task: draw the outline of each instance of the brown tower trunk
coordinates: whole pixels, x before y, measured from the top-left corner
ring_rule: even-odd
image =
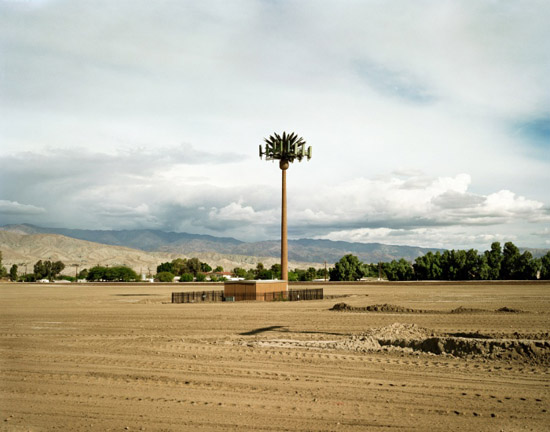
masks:
[[[287,237],[287,208],[286,185],[286,171],[288,167],[288,162],[284,163],[281,163],[282,177],[282,202],[281,245],[281,279],[288,282],[288,260]],[[288,283],[287,288],[288,290]]]

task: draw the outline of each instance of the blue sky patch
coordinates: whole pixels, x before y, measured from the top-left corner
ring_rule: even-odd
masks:
[[[519,135],[526,138],[540,149],[546,150],[550,150],[550,116],[545,118],[541,118],[520,124],[516,130]]]

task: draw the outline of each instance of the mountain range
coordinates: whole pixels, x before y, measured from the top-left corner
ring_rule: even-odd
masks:
[[[255,242],[244,242],[233,238],[145,229],[139,230],[90,230],[59,228],[48,228],[27,224],[0,226],[0,250],[3,255],[3,264],[9,268],[12,264],[31,266],[39,260],[63,261],[67,265],[64,274],[74,274],[73,266],[86,267],[97,265],[126,265],[140,272],[154,271],[161,262],[171,261],[175,258],[187,258],[196,257],[214,267],[219,265],[228,270],[238,267],[253,268],[260,262],[269,267],[273,264],[280,262],[280,244],[278,240]],[[356,255],[360,260],[367,263],[384,262],[402,258],[411,261],[429,251],[444,251],[441,249],[388,245],[377,243],[356,243],[316,239],[289,240],[289,268],[323,267],[326,260],[327,265],[331,266],[346,254]],[[528,250],[537,258],[547,253],[548,249],[532,249],[520,248],[521,251]]]
[[[150,229],[130,230],[90,230],[59,228],[48,228],[27,224],[1,226],[0,230],[6,231],[22,235],[53,234],[100,244],[134,249],[152,253],[156,253],[182,255],[212,253],[253,257],[269,257],[278,258],[280,254],[280,240],[273,240],[254,242],[244,242],[233,238],[184,233],[168,232]],[[345,255],[350,253],[356,255],[361,261],[369,263],[404,258],[410,261],[430,251],[435,252],[441,249],[406,246],[387,245],[378,243],[356,243],[316,239],[288,240],[289,260],[299,262],[316,263],[320,264],[326,262],[331,265]]]

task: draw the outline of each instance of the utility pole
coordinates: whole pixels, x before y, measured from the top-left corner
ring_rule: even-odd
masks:
[[[294,133],[287,134],[285,131],[282,136],[276,133],[264,139],[265,143],[265,151],[262,145],[259,146],[259,154],[261,159],[264,155],[266,160],[279,160],[279,166],[282,172],[282,192],[281,215],[281,279],[288,282],[288,256],[287,233],[287,205],[286,182],[286,172],[292,162],[296,159],[300,162],[306,156],[307,160],[311,159],[312,153],[311,145],[306,151],[305,140]]]
[[[72,265],[75,267],[75,282],[78,282],[78,271],[79,265],[80,264],[76,263]]]

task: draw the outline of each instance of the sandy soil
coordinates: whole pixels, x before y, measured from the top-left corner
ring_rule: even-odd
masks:
[[[329,286],[324,293],[341,297],[308,302],[169,304],[171,291],[182,291],[181,286],[130,285],[114,286],[60,286],[0,284],[0,431],[198,430],[323,431],[406,430],[541,431],[550,429],[550,283],[542,284],[456,284]],[[330,310],[335,304],[344,302],[350,310]],[[517,312],[496,312],[504,306]],[[367,306],[387,305],[376,310]]]

